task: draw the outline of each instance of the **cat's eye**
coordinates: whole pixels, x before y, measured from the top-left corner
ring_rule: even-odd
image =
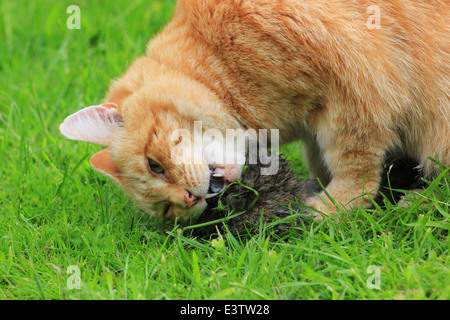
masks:
[[[148,160],[148,164],[150,169],[153,173],[159,174],[163,174],[164,172],[164,170],[163,166],[154,160],[149,158]]]

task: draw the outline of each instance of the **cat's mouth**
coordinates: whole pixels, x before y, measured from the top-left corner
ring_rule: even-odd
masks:
[[[212,168],[210,175],[209,187],[206,195],[199,197],[192,202],[189,206],[185,207],[173,203],[168,201],[162,204],[161,211],[163,218],[167,220],[173,220],[177,214],[179,218],[186,215],[186,208],[188,208],[188,212],[192,212],[195,216],[198,211],[195,207],[200,204],[204,204],[205,200],[208,205],[208,200],[213,198],[217,196],[222,193],[229,183],[225,177],[223,168]],[[177,209],[183,208],[182,212]],[[190,215],[192,213],[187,213]],[[187,199],[190,200],[190,198]]]
[[[218,195],[226,188],[227,184],[224,177],[223,169],[219,168],[215,168],[214,170],[211,170],[211,174],[210,178],[209,187],[207,194],[205,198],[208,199],[214,197]]]

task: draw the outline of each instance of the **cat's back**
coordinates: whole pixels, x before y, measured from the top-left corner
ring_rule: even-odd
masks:
[[[318,81],[320,77],[325,78],[330,77],[330,73],[339,74],[346,69],[353,69],[355,74],[378,72],[404,74],[417,80],[424,74],[442,75],[448,71],[450,43],[449,15],[448,0],[389,0],[377,1],[355,0],[278,1],[268,0],[234,0],[230,1],[208,0],[180,0],[175,14],[174,25],[182,25],[190,30],[190,36],[209,48],[212,54],[225,65],[239,72],[257,72],[259,76],[275,80],[279,85],[283,85],[283,80],[292,79],[296,76],[310,77],[307,80]],[[400,84],[406,79],[390,79]],[[278,79],[282,74],[287,75],[286,79]]]
[[[250,127],[270,127],[285,128],[285,119],[305,119],[308,111],[326,98],[339,92],[352,95],[349,99],[364,101],[368,108],[379,112],[389,119],[392,113],[417,114],[417,118],[422,118],[424,109],[441,109],[437,112],[449,115],[449,79],[450,69],[448,1],[396,0],[371,1],[361,0],[308,0],[286,1],[260,0],[180,0],[173,19],[163,32],[149,43],[147,54],[151,58],[185,74],[206,86],[222,101],[229,101],[234,112],[241,113]]]
[[[250,96],[274,96],[264,103],[279,101],[279,105],[283,105],[285,97],[295,99],[294,91],[303,99],[305,95],[322,95],[331,82],[350,87],[354,94],[374,100],[385,99],[385,105],[397,106],[402,101],[414,101],[421,105],[430,104],[430,99],[436,102],[448,93],[448,81],[450,53],[448,1],[396,0],[371,1],[361,0],[319,0],[311,1],[235,0],[229,1],[207,0],[180,0],[171,29],[184,28],[189,38],[203,48],[195,53],[203,52],[206,57],[203,61],[210,70],[223,77],[232,86],[236,84],[246,87],[240,90],[246,92],[249,104],[257,104]],[[422,97],[415,96],[418,91]]]

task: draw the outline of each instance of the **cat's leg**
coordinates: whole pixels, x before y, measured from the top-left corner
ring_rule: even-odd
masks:
[[[326,188],[326,192],[331,196],[332,200],[323,191],[317,196],[307,200],[305,204],[326,215],[338,213],[336,206],[349,208],[361,206],[367,208],[372,205],[370,197],[374,198],[378,191],[381,179],[382,168],[385,152],[392,143],[392,138],[389,133],[372,123],[368,122],[357,121],[358,116],[342,112],[340,114],[327,112],[318,119],[317,131],[317,140],[322,151],[323,157],[332,177],[331,181]],[[314,218],[319,221],[323,219],[321,214],[313,212]]]
[[[322,152],[319,147],[316,138],[310,135],[302,139],[304,154],[311,179],[319,179],[322,185],[326,186],[329,182],[331,178],[329,171],[323,159]]]

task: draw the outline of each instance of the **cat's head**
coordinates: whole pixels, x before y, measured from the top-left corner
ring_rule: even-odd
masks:
[[[223,147],[210,144],[206,149],[203,143],[204,137],[196,137],[193,124],[193,119],[180,113],[175,104],[144,100],[130,99],[125,106],[118,106],[112,103],[88,107],[77,112],[66,118],[60,127],[61,133],[67,138],[101,145],[108,147],[92,156],[91,163],[92,167],[117,181],[138,203],[144,210],[159,218],[186,222],[199,216],[207,206],[206,199],[217,194],[230,182],[239,178],[243,166],[236,163],[228,165],[218,162],[214,155]]]

